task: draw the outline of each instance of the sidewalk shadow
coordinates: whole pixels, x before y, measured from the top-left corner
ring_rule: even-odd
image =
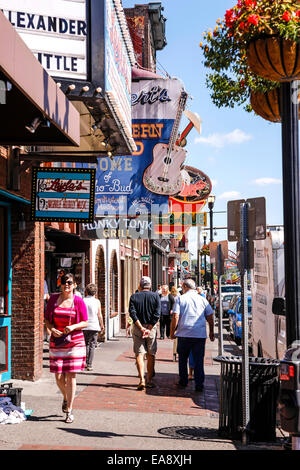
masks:
[[[146,388],[146,394],[152,396],[184,398],[191,398],[196,406],[202,409],[205,408],[214,413],[219,413],[219,404],[218,400],[219,394],[219,377],[206,374],[205,379],[204,388],[202,392],[195,392],[195,384],[194,380],[190,381],[186,388],[179,388],[175,385],[179,378],[177,374],[163,373],[156,373],[153,382],[157,385],[153,388]]]
[[[50,422],[59,421],[63,421],[64,419],[65,418],[61,415],[57,415],[39,416],[32,415],[27,418],[28,421],[33,421],[37,422],[44,421],[52,421]],[[56,419],[49,419],[51,418],[58,418]]]
[[[90,431],[86,429],[76,428],[68,428],[70,429],[64,428],[58,428],[58,430],[60,430],[79,435],[79,436],[86,437],[106,438],[121,437],[128,437],[125,435],[107,431],[108,432],[102,431]]]

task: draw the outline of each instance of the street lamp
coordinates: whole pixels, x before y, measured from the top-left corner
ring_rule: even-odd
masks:
[[[205,291],[207,288],[207,278],[206,261],[206,255],[204,251],[204,285]],[[207,234],[204,230],[202,233],[203,237],[203,243],[205,247],[206,243]]]
[[[213,242],[213,211],[215,199],[215,197],[214,195],[210,195],[208,198],[208,205],[210,216],[210,242]],[[211,262],[211,296],[215,295],[214,294],[214,280],[213,269],[213,265]]]

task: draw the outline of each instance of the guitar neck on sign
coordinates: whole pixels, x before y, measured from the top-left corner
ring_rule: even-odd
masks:
[[[180,147],[176,146],[176,142],[178,134],[178,130],[183,111],[187,100],[187,93],[182,91],[177,112],[170,139],[168,144],[156,144],[153,150],[153,162],[145,171],[143,177],[143,185],[149,190],[154,193],[162,195],[172,195],[177,194],[181,190],[183,182],[182,176],[180,170],[183,163],[186,157],[186,151]],[[169,171],[171,166],[172,166],[171,172]]]

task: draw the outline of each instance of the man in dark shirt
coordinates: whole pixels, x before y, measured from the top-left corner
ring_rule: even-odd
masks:
[[[138,390],[142,390],[146,387],[154,387],[152,380],[155,360],[155,356],[157,349],[157,334],[156,325],[160,317],[160,299],[158,294],[151,291],[151,279],[145,276],[140,279],[140,291],[130,296],[129,305],[129,314],[133,321],[132,335],[133,337],[133,348],[136,358],[136,363],[140,382],[138,386]],[[147,384],[145,384],[144,375],[144,356],[147,352]]]

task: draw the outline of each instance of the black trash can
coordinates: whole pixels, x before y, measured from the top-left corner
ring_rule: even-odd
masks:
[[[13,387],[13,383],[6,383],[4,384],[0,384],[0,397],[8,397],[10,398],[13,405],[20,407],[21,405],[21,394],[23,389],[21,388],[15,388]]]
[[[277,402],[279,391],[279,371],[280,361],[272,359],[251,357],[249,359],[249,399],[250,409],[249,440],[256,442],[268,442],[276,440],[276,422]],[[220,388],[219,431],[219,436],[235,439],[242,439],[242,434],[241,428],[243,424],[242,385],[242,358],[239,356],[217,356],[214,361],[221,363]]]

